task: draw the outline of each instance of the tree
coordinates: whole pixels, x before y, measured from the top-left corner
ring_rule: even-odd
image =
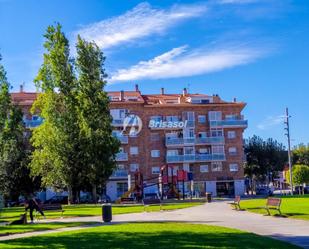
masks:
[[[273,181],[279,171],[282,171],[287,160],[287,153],[285,150],[283,145],[274,140],[270,138],[265,141],[261,138],[257,136],[253,136],[245,141],[245,152],[247,161],[244,167],[245,174],[251,179],[252,184],[256,181]]]
[[[293,149],[292,154],[293,164],[299,164],[308,165],[309,167],[309,143],[308,145],[300,144],[295,148]]]
[[[41,175],[44,185],[62,188],[66,187],[69,191],[69,200],[78,199],[79,191],[91,186],[95,201],[97,186],[102,185],[111,174],[115,167],[115,155],[119,149],[119,142],[112,135],[111,118],[108,106],[109,102],[108,97],[104,89],[106,75],[103,68],[105,59],[102,53],[94,43],[90,43],[78,38],[76,62],[69,57],[69,44],[59,24],[55,26],[49,26],[45,35],[46,40],[44,46],[47,51],[44,55],[44,62],[35,81],[42,92],[34,104],[32,111],[39,112],[44,120],[43,124],[34,130],[32,141],[35,150],[32,157],[31,167],[33,174]]]
[[[292,179],[293,183],[297,186],[302,186],[300,185],[308,184],[309,182],[309,166],[305,165],[293,165],[292,173],[293,171]],[[288,172],[287,176],[288,176],[287,180],[289,184],[290,178],[290,173]],[[301,190],[299,187],[299,195]],[[302,190],[304,191],[304,189]],[[304,194],[304,192],[302,193]]]
[[[45,35],[45,41],[44,46],[47,51],[44,55],[44,61],[35,80],[36,86],[42,91],[32,108],[32,112],[38,112],[44,120],[43,124],[33,131],[32,143],[35,148],[30,166],[33,174],[42,176],[42,183],[47,187],[53,187],[57,189],[63,189],[67,188],[69,192],[69,202],[73,202],[73,192],[76,192],[81,182],[82,167],[80,158],[81,154],[79,139],[79,132],[77,120],[75,90],[76,92],[76,79],[72,61],[69,55],[69,43],[61,29],[60,23],[55,26],[49,26]]]
[[[111,116],[109,109],[109,100],[106,92],[103,90],[106,84],[105,78],[107,77],[103,67],[105,58],[100,50],[95,43],[86,41],[78,37],[77,48],[76,68],[78,73],[78,88],[77,92],[79,128],[83,143],[83,165],[89,165],[87,175],[92,186],[93,200],[96,200],[96,189],[98,185],[103,185],[112,173],[116,166],[115,155],[119,150],[120,145],[118,140],[112,136]]]
[[[5,201],[12,200],[17,200],[20,195],[26,196],[34,193],[34,192],[39,186],[39,179],[32,179],[30,176],[30,172],[27,166],[29,159],[30,150],[29,149],[29,142],[26,136],[24,136],[23,114],[20,108],[12,104],[9,92],[10,86],[7,80],[5,71],[2,65],[0,65],[0,191],[3,195]]]

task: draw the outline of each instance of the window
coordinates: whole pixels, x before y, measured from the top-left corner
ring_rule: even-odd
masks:
[[[211,129],[210,132],[211,137],[222,137],[223,135],[223,129]]]
[[[160,116],[151,116],[151,118],[149,119],[156,121],[156,122],[160,122],[162,119],[162,117]]]
[[[160,167],[154,166],[156,167],[152,167],[152,174],[160,174]]]
[[[135,172],[139,169],[139,165],[137,164],[130,164],[130,170],[131,172]]]
[[[174,156],[178,155],[178,150],[167,150],[167,156]]]
[[[212,148],[212,154],[224,154],[224,146],[222,145],[213,145]]]
[[[160,134],[158,133],[151,133],[150,136],[150,140],[153,141],[159,141],[160,139]]]
[[[178,166],[174,166],[173,168],[169,167],[168,168],[168,174],[171,175],[176,176],[177,174],[177,172],[179,168]]]
[[[138,147],[130,147],[130,154],[133,155],[138,155],[139,151],[138,153]]]
[[[160,157],[160,150],[151,150],[151,157],[155,158]]]
[[[228,150],[230,155],[236,155],[237,153],[237,148],[235,147],[229,147],[229,149]]]
[[[188,164],[183,164],[183,170],[188,171],[186,172],[190,172],[190,165]]]
[[[117,197],[119,197],[123,195],[124,193],[128,191],[128,183],[117,183]]]
[[[205,132],[199,132],[198,135],[199,138],[206,138],[207,137],[207,133]]]
[[[210,154],[210,148],[200,148],[199,151],[200,154]]]
[[[212,165],[212,171],[215,172],[222,171],[222,162],[213,162]]]
[[[227,136],[228,134],[228,139],[232,139],[236,138],[236,131],[228,131]]]
[[[184,147],[184,154],[187,155],[194,155],[195,153],[195,148],[193,147]]]
[[[229,115],[225,115],[225,119],[228,120],[237,120],[237,115],[235,114],[231,114]]]
[[[123,147],[120,147],[119,149],[119,153],[125,153],[125,152]]]
[[[206,123],[206,116],[204,115],[198,115],[198,122],[201,123]]]
[[[200,171],[201,173],[205,173],[209,171],[208,166],[209,165],[200,165]]]
[[[166,121],[169,121],[174,122],[179,121],[179,120],[178,116],[166,116]]]
[[[124,170],[125,169],[125,165],[121,164],[118,164],[117,167],[118,170]]]
[[[231,172],[235,172],[238,171],[238,164],[230,164],[229,167]]]
[[[112,109],[111,108],[110,113],[114,120],[115,119],[124,119],[126,115],[128,112],[128,110],[124,109]]]
[[[217,121],[222,120],[222,112],[220,111],[212,111],[208,112],[209,117],[209,121]]]

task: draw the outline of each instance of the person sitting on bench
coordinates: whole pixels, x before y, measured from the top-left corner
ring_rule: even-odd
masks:
[[[26,210],[30,209],[30,215],[31,223],[33,223],[33,211],[35,210],[41,214],[44,218],[45,220],[46,218],[46,217],[43,212],[40,208],[36,200],[34,199],[36,198],[31,198],[30,200],[26,201],[25,211],[28,211]]]

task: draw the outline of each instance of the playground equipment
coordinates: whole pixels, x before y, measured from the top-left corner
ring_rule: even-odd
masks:
[[[167,198],[168,199],[176,198],[180,199],[180,192],[182,192],[183,199],[185,199],[185,182],[190,181],[193,187],[193,174],[184,170],[175,170],[174,166],[166,164],[166,165],[161,166],[159,176],[151,177],[153,178],[144,179],[142,172],[138,170],[134,173],[134,185],[123,195],[121,197],[118,202],[120,204],[121,200],[133,195],[134,199],[138,202],[142,201],[144,197],[145,191],[148,188],[155,186],[157,187],[159,194],[161,199]],[[179,190],[179,183],[182,183],[182,191]],[[192,186],[190,191],[192,192]]]

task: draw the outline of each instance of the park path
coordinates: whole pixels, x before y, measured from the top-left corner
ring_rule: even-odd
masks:
[[[268,236],[295,244],[296,245],[309,249],[309,222],[307,221],[285,218],[269,216],[264,216],[260,214],[251,213],[246,211],[238,211],[232,210],[226,202],[222,201],[218,202],[214,202],[189,208],[172,211],[154,212],[114,215],[112,223],[141,222],[183,222],[205,224],[215,225],[239,229],[261,235]],[[98,222],[103,221],[101,217],[96,216],[94,217],[83,217],[69,218],[54,220],[42,220],[42,222],[53,222],[57,221],[66,222]],[[0,240],[12,239],[36,235],[36,232],[24,234],[14,235],[1,237]],[[62,231],[65,229],[59,229],[56,231]],[[52,231],[48,231],[50,234]],[[44,232],[40,232],[42,235]]]

